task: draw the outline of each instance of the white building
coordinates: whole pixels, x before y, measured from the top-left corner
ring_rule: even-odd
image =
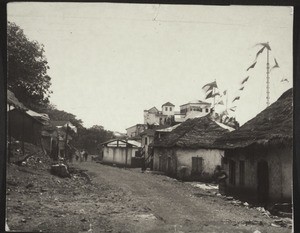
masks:
[[[144,124],[155,125],[163,125],[167,124],[172,121],[171,120],[175,113],[175,105],[169,102],[163,104],[160,111],[155,107],[153,107],[148,110],[144,110]]]

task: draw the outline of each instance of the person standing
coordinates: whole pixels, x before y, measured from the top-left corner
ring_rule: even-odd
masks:
[[[226,193],[226,180],[228,176],[225,171],[224,171],[220,165],[217,165],[214,172],[215,181],[219,184],[219,193],[223,195]]]
[[[88,156],[88,155],[87,151],[84,150],[83,153],[84,159],[86,163]]]

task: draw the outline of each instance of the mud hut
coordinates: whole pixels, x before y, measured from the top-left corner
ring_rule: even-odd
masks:
[[[226,193],[245,200],[262,203],[266,203],[284,201],[291,201],[292,189],[292,180],[293,126],[293,90],[289,88],[278,100],[242,126],[238,129],[224,135],[215,142],[216,147],[225,150],[225,155],[222,166],[226,171],[229,176],[227,183]]]
[[[206,116],[187,120],[174,129],[163,137],[154,139],[154,149],[153,170],[160,171],[170,176],[176,177],[187,180],[212,181],[214,171],[217,165],[221,165],[221,159],[224,153],[223,150],[213,148],[214,141],[223,134],[229,131],[230,128],[220,123],[215,122],[211,117],[211,115],[206,115]]]

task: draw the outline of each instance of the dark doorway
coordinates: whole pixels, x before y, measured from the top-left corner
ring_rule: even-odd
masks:
[[[235,161],[231,160],[229,162],[229,182],[231,185],[235,185],[236,183],[236,165]]]
[[[262,160],[258,162],[257,167],[257,198],[259,203],[261,204],[265,204],[268,202],[269,192],[269,179],[268,164],[266,161]]]
[[[171,157],[168,157],[167,162],[167,172],[169,175],[172,171],[171,166]]]

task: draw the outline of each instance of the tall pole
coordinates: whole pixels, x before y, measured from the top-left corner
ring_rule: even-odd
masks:
[[[67,147],[68,133],[69,124],[67,124],[66,133],[65,138],[66,136],[65,140],[64,153],[64,159],[67,159],[68,158],[67,153]]]
[[[11,147],[12,149],[11,145],[12,141],[11,130],[11,121],[10,116],[11,106],[12,105],[8,104],[8,108],[9,110],[7,115],[8,119],[8,133],[9,137],[8,152],[8,158],[7,160],[9,164],[10,162],[10,161],[12,154]]]
[[[270,79],[269,74],[270,73],[269,70],[270,66],[269,68],[269,50],[267,47],[267,70],[266,85],[266,95],[267,93],[266,99],[267,107],[269,106],[270,94],[269,79]],[[266,43],[269,45],[269,42]]]
[[[226,90],[226,113],[228,109],[228,90]]]

